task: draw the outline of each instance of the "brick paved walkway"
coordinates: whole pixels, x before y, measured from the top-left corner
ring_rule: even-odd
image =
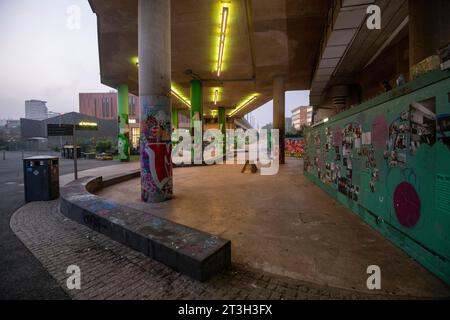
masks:
[[[11,228],[69,295],[72,299],[370,299],[387,298],[377,295],[367,295],[355,292],[320,286],[287,278],[279,277],[238,265],[233,265],[232,270],[213,279],[206,283],[200,283],[178,273],[161,264],[110,239],[64,217],[59,211],[59,201],[30,203],[18,210],[11,219]],[[81,269],[81,290],[68,290],[66,286],[66,270],[69,265],[78,265]]]

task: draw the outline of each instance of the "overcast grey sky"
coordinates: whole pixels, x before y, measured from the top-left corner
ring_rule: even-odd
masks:
[[[63,113],[73,111],[78,111],[78,92],[106,92],[112,89],[100,84],[96,17],[92,12],[87,0],[0,0],[0,119],[17,119],[24,116],[24,101],[31,99],[45,100],[51,111]],[[290,116],[290,111],[293,107],[309,104],[308,92],[287,92],[286,107],[286,116]],[[74,5],[80,7],[81,19],[80,29],[71,30],[67,25],[68,14],[67,9]],[[261,126],[270,122],[272,118],[272,103],[270,102],[252,113]]]
[[[24,115],[24,101],[30,99],[38,99],[48,101],[48,105],[53,112],[66,112],[78,110],[78,93],[88,91],[99,92],[110,89],[100,84],[96,24],[96,17],[92,12],[87,0],[0,0],[0,42],[2,46],[0,53],[0,118],[17,118]],[[73,5],[77,5],[81,10],[81,22],[79,30],[70,30],[66,24],[68,18],[67,9]]]

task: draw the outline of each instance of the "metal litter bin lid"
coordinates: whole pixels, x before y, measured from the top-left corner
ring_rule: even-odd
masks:
[[[36,156],[24,158],[23,160],[56,160],[60,158],[56,156],[47,156],[43,155],[41,156]]]

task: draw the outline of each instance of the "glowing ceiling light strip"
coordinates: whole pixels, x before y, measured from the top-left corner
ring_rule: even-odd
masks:
[[[191,104],[190,101],[181,94],[172,86],[171,89],[171,93],[184,104],[189,108],[191,108]],[[138,68],[139,68],[139,59],[140,58],[136,57],[132,59],[135,63]]]
[[[252,96],[242,104],[230,113],[229,115],[232,116],[234,115],[245,107],[247,106],[258,98],[258,96],[256,95],[254,95]]]
[[[214,98],[214,105],[217,105],[218,99],[219,90],[217,89],[215,89]]]
[[[227,26],[229,12],[229,8],[227,7],[223,7],[222,14],[221,30],[220,37],[220,41],[218,58],[217,67],[217,76],[220,77],[222,70],[222,65],[224,53],[225,41]]]
[[[174,96],[187,106],[189,108],[191,108],[191,106],[190,102],[179,93],[172,87],[171,92]]]

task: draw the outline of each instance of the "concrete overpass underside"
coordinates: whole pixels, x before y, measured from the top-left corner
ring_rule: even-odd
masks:
[[[229,18],[227,26],[222,72],[220,77],[217,76],[217,67],[221,28],[222,10],[223,2],[215,0],[171,0],[172,84],[183,97],[189,97],[190,80],[197,78],[203,81],[203,109],[206,114],[220,106],[227,108],[229,114],[254,95],[258,97],[245,107],[234,112],[233,116],[242,116],[273,98],[273,77],[280,75],[285,76],[285,90],[306,90],[310,88],[314,62],[331,0],[285,0],[281,1],[263,0],[236,0],[225,2],[229,9]],[[123,1],[117,0],[90,0],[91,7],[98,17],[98,30],[101,76],[101,82],[115,89],[120,84],[128,84],[131,93],[138,94],[139,88],[137,63],[138,59],[138,0]],[[182,110],[188,107],[175,97],[172,101],[174,107]],[[217,106],[214,104],[215,90],[219,90]]]
[[[173,144],[170,132],[177,124],[173,110],[190,109],[191,133],[196,131],[192,123],[219,112],[218,128],[223,131],[227,120],[238,119],[273,98],[273,128],[279,130],[279,145],[273,148],[277,164],[285,164],[284,156],[285,90],[310,90],[310,104],[315,107],[315,127],[306,132],[308,148],[316,153],[306,156],[306,170],[317,170],[309,177],[318,183],[330,180],[329,185],[319,185],[331,195],[346,196],[341,202],[353,210],[362,210],[362,193],[367,191],[367,199],[383,202],[391,193],[374,187],[380,176],[387,179],[392,169],[384,171],[386,157],[397,152],[386,152],[386,146],[395,145],[391,140],[387,119],[380,125],[374,120],[365,124],[367,132],[363,132],[364,114],[357,120],[358,126],[327,128],[322,133],[311,136],[311,130],[321,130],[319,121],[334,123],[340,119],[331,117],[381,93],[387,93],[371,102],[389,109],[392,97],[403,97],[405,108],[411,104],[410,98],[422,89],[428,94],[448,81],[444,75],[426,77],[418,82],[410,81],[408,92],[401,87],[389,95],[389,91],[407,81],[419,63],[435,55],[438,49],[449,42],[450,28],[448,17],[449,1],[437,0],[430,6],[426,0],[315,0],[229,0],[171,0],[171,5],[165,0],[89,0],[93,11],[97,14],[101,77],[102,83],[113,88],[124,86],[122,97],[130,92],[140,96],[141,107],[140,132],[141,172],[141,201],[151,204],[165,202],[167,206],[183,203],[179,198],[167,203],[173,196],[173,182],[170,151]],[[382,11],[381,30],[367,28],[368,7],[374,4]],[[435,251],[431,250],[424,263],[431,270],[449,269],[434,266]],[[200,142],[190,152],[200,165],[204,161]],[[229,199],[237,198],[234,193],[251,179],[234,179],[238,187],[230,189]],[[378,213],[376,221],[382,221],[385,213],[390,220],[396,205]],[[423,113],[428,115],[444,109],[441,98],[438,104]],[[195,176],[190,187],[204,187],[208,182],[198,185],[200,177]],[[419,256],[400,241],[399,246],[414,257]],[[375,204],[370,202],[367,207],[368,216],[374,216]],[[270,192],[283,189],[275,184],[267,187]],[[413,243],[419,243],[414,230],[409,235]],[[327,136],[328,142],[319,148],[321,136]],[[407,118],[412,109],[405,109],[400,118]],[[283,187],[289,188],[296,183],[287,179]],[[413,157],[417,147],[415,142],[410,149]],[[226,181],[225,177],[217,182],[222,187]],[[303,184],[296,194],[306,192]],[[340,115],[351,117],[354,110]],[[361,145],[366,146],[366,162]],[[336,178],[331,180],[332,170],[336,170]],[[281,197],[270,200],[277,205]],[[391,234],[383,234],[397,243]],[[402,236],[408,232],[398,227]],[[198,142],[199,134],[190,141]],[[441,242],[432,244],[441,248]],[[222,136],[225,143],[230,138]],[[182,208],[198,208],[188,205]],[[337,155],[328,155],[331,150]]]

